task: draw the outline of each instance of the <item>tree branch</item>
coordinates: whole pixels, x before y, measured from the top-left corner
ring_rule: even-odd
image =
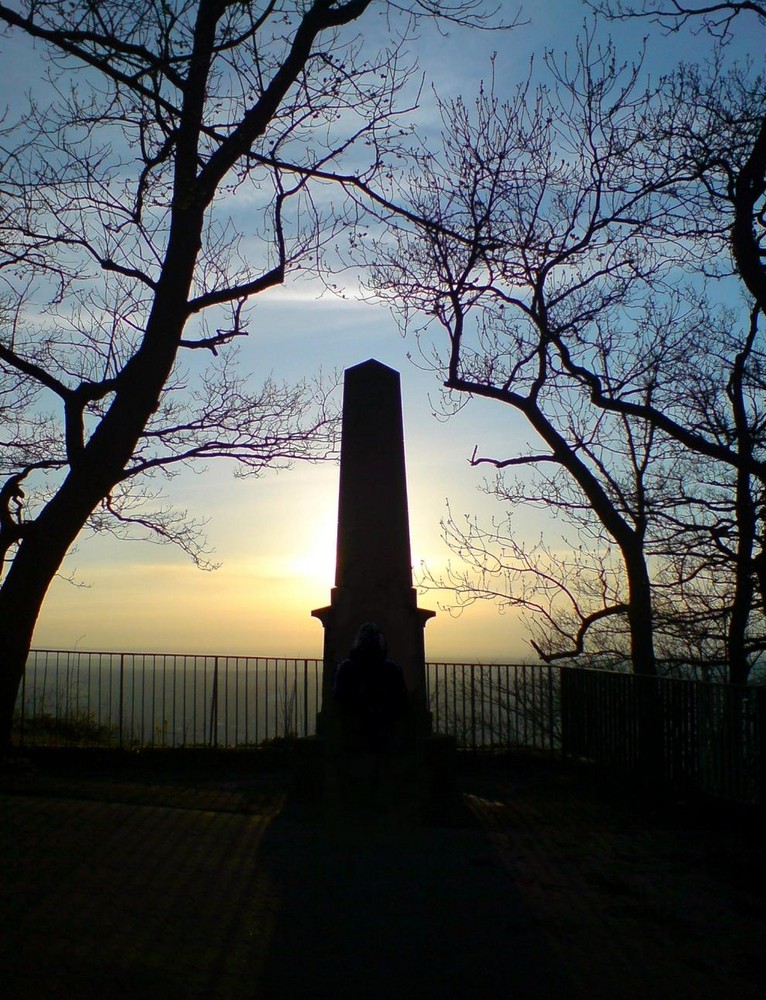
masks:
[[[629,611],[629,605],[621,603],[609,607],[600,609],[582,618],[581,623],[576,634],[574,648],[569,650],[555,653],[545,653],[535,640],[530,640],[530,644],[544,662],[551,663],[558,660],[575,658],[583,654],[586,635],[589,628],[597,622],[611,616],[618,615],[627,615]]]
[[[469,463],[473,466],[477,466],[481,464],[489,464],[498,469],[549,462],[554,464],[561,465],[561,459],[549,453],[536,455],[531,455],[521,456],[514,458],[502,460],[485,457],[477,457],[478,445],[475,445]]]

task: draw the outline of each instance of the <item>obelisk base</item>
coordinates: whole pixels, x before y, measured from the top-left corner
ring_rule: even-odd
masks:
[[[411,738],[423,737],[431,732],[431,718],[428,706],[428,693],[426,687],[424,630],[426,622],[435,615],[433,611],[417,608],[415,588],[409,590],[403,601],[402,594],[391,596],[372,591],[364,595],[341,586],[331,590],[331,605],[313,610],[312,615],[320,620],[324,628],[322,707],[317,724],[317,733],[328,736],[333,732],[337,713],[332,697],[333,678],[338,665],[348,657],[360,626],[366,622],[374,622],[382,631],[388,647],[388,657],[402,668],[408,693],[408,713]]]

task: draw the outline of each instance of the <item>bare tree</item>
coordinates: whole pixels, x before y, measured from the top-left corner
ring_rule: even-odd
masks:
[[[248,332],[247,301],[283,281],[291,270],[317,267],[325,246],[350,218],[328,195],[328,183],[369,185],[401,143],[411,105],[404,97],[413,69],[404,59],[403,42],[417,17],[442,17],[456,23],[488,26],[492,15],[479,0],[384,2],[369,0],[234,3],[229,0],[107,0],[23,0],[0,4],[0,26],[8,46],[21,37],[34,42],[50,61],[46,97],[35,97],[16,121],[6,116],[0,135],[0,390],[4,481],[0,489],[0,543],[5,569],[0,595],[0,734],[7,741],[16,695],[40,606],[67,551],[85,524],[122,533],[133,529],[178,542],[198,560],[205,559],[192,524],[152,502],[142,482],[189,462],[227,456],[244,471],[332,452],[332,419],[323,393],[306,383],[292,389],[269,379],[254,387],[232,362],[231,343]],[[377,12],[375,45],[357,33]]]
[[[620,498],[625,489],[587,442],[593,433],[574,417],[583,398],[580,387],[561,364],[556,347],[566,332],[594,326],[604,341],[603,356],[609,358],[614,310],[638,299],[636,290],[660,279],[659,262],[636,241],[634,217],[643,204],[628,191],[623,171],[616,172],[611,149],[626,138],[614,126],[625,113],[638,114],[647,99],[633,94],[637,74],[619,71],[608,51],[593,68],[583,52],[583,77],[563,94],[523,86],[504,104],[490,91],[481,92],[473,114],[460,99],[443,107],[445,147],[420,183],[412,179],[418,212],[463,235],[462,241],[440,232],[403,233],[399,244],[374,273],[375,289],[405,303],[405,320],[417,312],[433,316],[448,334],[449,351],[435,357],[450,390],[493,398],[521,412],[544,445],[543,451],[495,461],[501,467],[548,464],[564,469],[577,485],[581,504],[587,504],[622,553],[629,594],[620,602],[629,617],[633,663],[637,672],[654,673],[651,591],[644,550],[646,524],[640,501],[629,512]]]
[[[702,112],[697,121],[693,112],[682,125],[680,146],[696,163],[697,218],[710,219],[722,212],[726,222],[729,254],[733,270],[753,301],[750,327],[735,346],[724,352],[721,374],[726,378],[725,406],[729,419],[704,423],[704,436],[729,439],[725,442],[736,455],[733,488],[722,506],[716,498],[718,515],[714,538],[725,564],[733,568],[727,630],[727,659],[730,680],[744,682],[764,646],[762,614],[754,629],[749,628],[757,577],[762,609],[766,608],[766,553],[764,549],[764,474],[759,462],[763,454],[763,351],[758,327],[766,313],[766,118],[763,108],[764,78],[762,74],[743,88],[746,77],[736,70],[722,78],[717,71],[735,31],[755,27],[756,65],[760,64],[758,28],[766,27],[766,5],[751,0],[714,2],[707,0],[642,0],[636,4],[617,0],[601,0],[590,5],[611,19],[649,18],[668,32],[706,32],[718,41],[715,63],[700,76],[695,68],[682,67],[676,75],[677,91]],[[728,736],[742,737],[742,703],[738,699],[725,725]],[[717,417],[715,404],[709,408],[703,404],[703,409]],[[712,392],[712,399],[721,398],[721,393]],[[719,497],[721,483],[714,483]]]
[[[737,582],[727,592],[732,677],[746,677],[745,639],[753,604],[754,546],[761,529],[755,508],[766,477],[757,318],[747,323],[711,361],[711,342],[704,330],[710,316],[697,308],[706,288],[738,277],[755,297],[763,267],[761,252],[763,190],[752,179],[766,112],[761,77],[715,64],[706,73],[686,67],[651,90],[641,87],[639,66],[618,66],[613,48],[598,48],[590,35],[579,44],[576,60],[546,59],[551,81],[534,90],[528,82],[505,102],[485,87],[471,109],[460,100],[443,105],[444,150],[408,182],[418,213],[437,220],[441,229],[403,229],[388,254],[375,247],[374,290],[397,308],[406,327],[417,330],[427,359],[439,370],[449,391],[495,399],[522,413],[544,447],[493,461],[498,467],[545,466],[563,468],[607,539],[618,548],[624,569],[624,591],[589,612],[579,607],[565,630],[579,642],[578,630],[619,614],[628,618],[633,669],[646,674],[655,670],[656,598],[661,580],[649,570],[653,551],[667,559],[673,519],[661,515],[667,500],[668,463],[657,463],[655,450],[673,445],[706,465],[699,478],[708,492],[690,490],[683,514],[697,545],[705,538],[705,557],[678,567],[677,585],[715,563],[710,551],[721,543],[720,518],[700,516],[714,489],[729,491],[728,571]],[[446,350],[426,338],[434,324],[446,333]],[[558,508],[561,491],[548,494]]]

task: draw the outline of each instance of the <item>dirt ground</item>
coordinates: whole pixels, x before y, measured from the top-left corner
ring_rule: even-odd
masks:
[[[459,797],[416,829],[390,829],[368,817],[363,824],[326,824],[316,807],[293,794],[289,769],[261,757],[240,755],[112,758],[50,752],[9,763],[0,775],[0,991],[5,998],[92,997],[238,997],[437,998],[745,998],[766,996],[766,890],[763,832],[753,816],[716,813],[652,799],[581,767],[528,759],[466,759],[458,768]]]

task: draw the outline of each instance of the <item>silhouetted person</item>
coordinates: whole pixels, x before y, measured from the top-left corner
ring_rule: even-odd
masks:
[[[338,666],[333,683],[332,694],[340,710],[343,744],[348,751],[371,752],[377,756],[385,755],[394,748],[403,731],[407,707],[407,691],[401,667],[387,658],[387,649],[384,635],[376,624],[369,622],[361,625],[348,658]]]

